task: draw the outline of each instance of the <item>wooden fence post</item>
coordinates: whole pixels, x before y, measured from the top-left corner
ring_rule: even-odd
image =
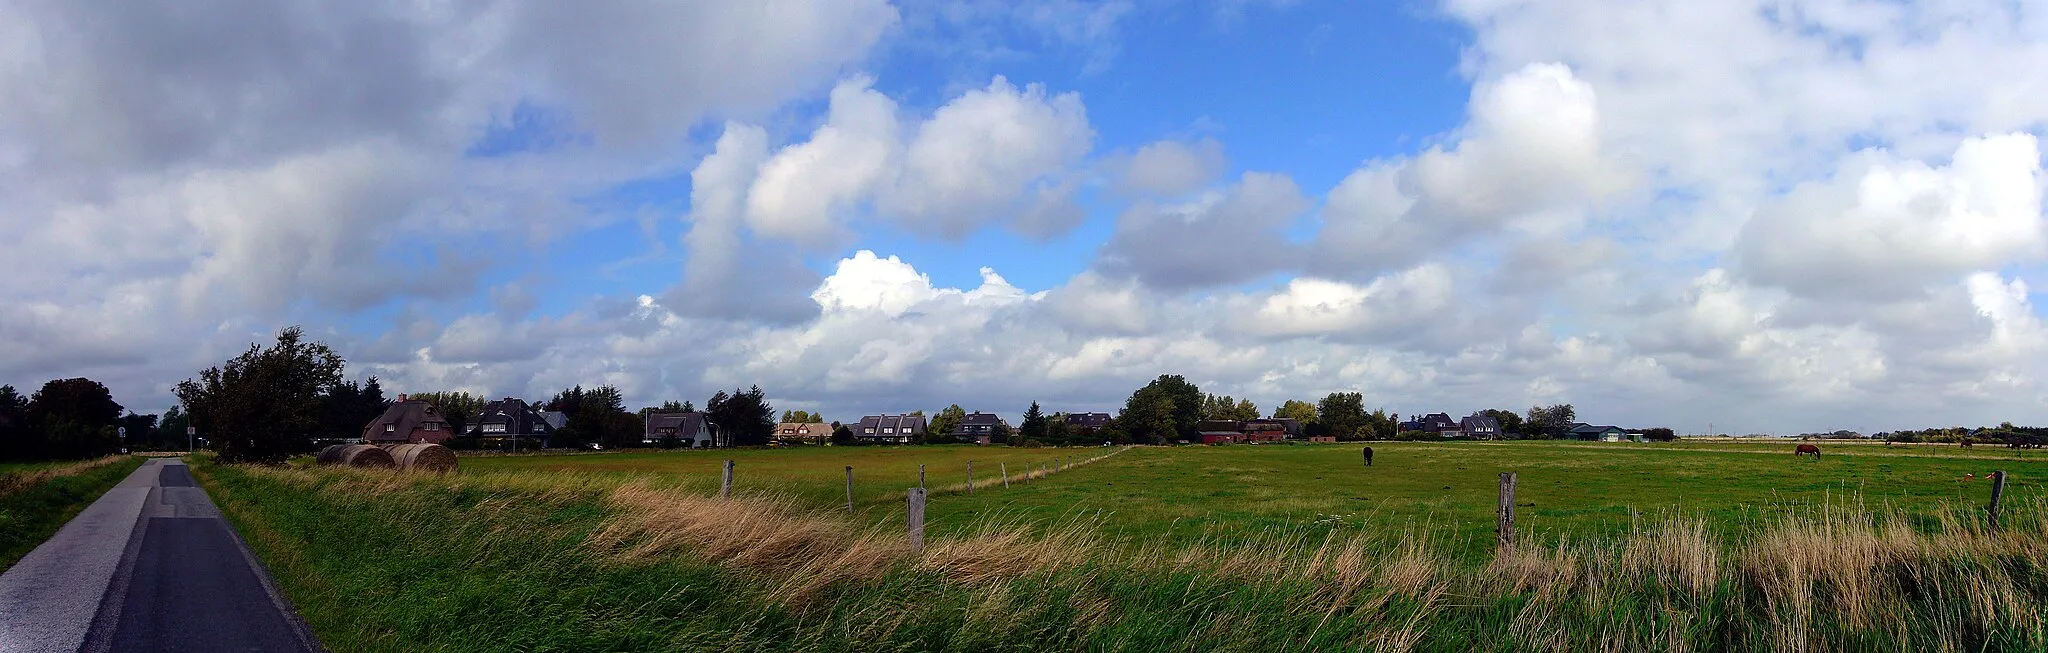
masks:
[[[1990,502],[1988,509],[1990,531],[1997,532],[2000,528],[2000,506],[2007,478],[2006,472],[2002,470],[1995,470],[1992,475],[1992,486]]]
[[[854,513],[853,474],[853,467],[845,466],[847,497],[847,506],[849,513]]]
[[[1001,473],[1003,485],[1005,489],[1009,489],[1009,480],[1007,476],[1007,463],[1005,462],[1000,464],[1001,466]]]
[[[972,462],[970,459],[966,464],[967,472],[967,482],[966,489],[968,494],[973,494],[974,487],[973,483]]]
[[[926,474],[925,465],[920,464],[919,469],[919,488],[922,489],[926,487]]]
[[[1512,542],[1514,522],[1514,497],[1516,481],[1516,475],[1513,471],[1500,474],[1497,532],[1500,544],[1504,546]]]
[[[722,482],[720,498],[729,498],[733,482],[734,460],[725,460],[723,464]]]
[[[924,549],[924,521],[927,491],[924,487],[908,489],[908,509],[907,524],[909,540],[914,551],[922,553]]]

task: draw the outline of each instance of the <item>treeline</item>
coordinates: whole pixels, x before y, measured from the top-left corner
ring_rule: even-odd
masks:
[[[2031,427],[2017,426],[2008,421],[1994,427],[1969,428],[1957,426],[1953,427],[1893,431],[1876,433],[1872,437],[1890,442],[1905,443],[1943,443],[1980,442],[2006,444],[2039,445],[2048,444],[2048,427]]]
[[[32,394],[24,396],[12,385],[0,385],[0,459],[22,461],[89,458],[114,453],[122,446],[121,429],[126,428],[128,446],[146,448],[158,444],[159,416],[154,414],[135,414],[116,402],[104,384],[85,378],[50,380]],[[183,438],[182,425],[178,425],[179,437]]]

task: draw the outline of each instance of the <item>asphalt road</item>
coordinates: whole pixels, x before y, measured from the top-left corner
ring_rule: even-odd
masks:
[[[317,651],[321,648],[202,489],[196,486],[182,460],[151,460],[0,577],[0,651],[109,652]]]

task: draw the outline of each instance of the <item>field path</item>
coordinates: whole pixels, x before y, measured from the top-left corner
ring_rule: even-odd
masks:
[[[160,459],[146,463],[0,577],[0,651],[317,651],[322,650],[260,566],[180,460]]]

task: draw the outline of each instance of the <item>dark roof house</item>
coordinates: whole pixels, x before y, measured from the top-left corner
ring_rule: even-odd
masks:
[[[1607,425],[1592,425],[1584,423],[1577,423],[1569,432],[1571,436],[1581,440],[1613,442],[1626,441],[1641,441],[1643,436],[1629,434],[1623,429],[1617,426]]]
[[[927,419],[921,415],[899,414],[897,415],[876,415],[864,416],[853,430],[854,437],[871,442],[910,443],[919,440],[927,429]]]
[[[366,444],[392,444],[413,443],[442,444],[456,435],[432,403],[422,400],[410,400],[402,393],[397,401],[392,403],[385,412],[364,427],[362,438]]]
[[[1109,414],[1102,412],[1087,412],[1083,413],[1068,413],[1065,418],[1069,427],[1084,433],[1092,432],[1108,425],[1113,417]]]
[[[522,400],[510,397],[485,404],[466,434],[473,437],[509,437],[550,439],[558,429],[544,418],[541,413]]]
[[[974,412],[962,416],[959,422],[948,435],[957,439],[976,441],[995,436],[998,430],[1008,432],[1010,428],[1006,421],[997,414]]]
[[[1475,414],[1464,418],[1460,421],[1461,429],[1466,436],[1481,439],[1497,439],[1503,436],[1498,420],[1490,416]]]
[[[717,446],[717,426],[710,422],[702,412],[657,413],[647,416],[642,444],[655,445],[673,439],[692,448]]]
[[[1433,413],[1425,416],[1419,420],[1419,430],[1427,432],[1441,432],[1447,430],[1458,430],[1460,423],[1444,413]]]

